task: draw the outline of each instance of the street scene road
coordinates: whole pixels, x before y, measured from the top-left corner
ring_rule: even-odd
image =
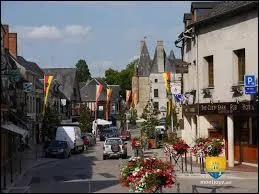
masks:
[[[36,166],[28,170],[15,186],[18,187],[24,187],[28,186],[31,193],[95,193],[127,193],[129,192],[128,188],[123,187],[119,184],[120,168],[127,159],[122,159],[112,158],[104,161],[102,157],[103,149],[103,141],[97,141],[96,145],[83,153],[79,154],[73,154],[70,158],[64,159],[57,159],[51,162],[41,165]],[[164,193],[194,192],[194,187],[199,192],[211,192],[215,187],[217,192],[226,192],[230,193],[243,192],[252,193],[257,191],[258,187],[257,178],[259,173],[255,172],[249,172],[227,171],[218,181],[225,181],[224,184],[220,183],[210,183],[205,181],[216,181],[207,174],[200,174],[200,169],[197,167],[193,167],[193,173],[191,174],[187,172],[182,173],[180,167],[175,167],[177,183],[171,188],[162,189]],[[152,149],[150,150],[145,150],[145,157],[152,156],[157,156],[163,159],[170,159],[163,153],[163,149]],[[130,142],[127,142],[128,153],[128,157],[133,156],[133,152],[130,146]],[[132,135],[135,136],[139,135],[139,130],[137,129],[132,130]],[[199,188],[200,185],[206,188]],[[188,170],[190,170],[190,166],[188,166]],[[177,185],[179,182],[179,188]]]
[[[74,193],[84,193],[108,191],[113,192],[117,192],[112,188],[119,184],[119,171],[122,159],[112,158],[108,160],[103,160],[102,156],[103,150],[102,146],[103,142],[97,142],[97,144],[93,147],[81,154],[76,154],[69,158],[65,159],[59,159],[51,163],[33,168],[26,173],[22,179],[22,181],[15,186],[23,186],[27,185],[30,186],[30,191],[33,193],[38,193],[42,192],[47,193],[57,193],[61,192]],[[119,193],[120,192],[127,192],[127,189],[120,189]],[[131,152],[129,148],[129,153]]]
[[[1,1],[1,180],[1,193],[8,193],[185,193],[198,193],[202,192],[223,193],[258,193],[258,147],[259,125],[258,61],[258,1],[154,1],[150,2],[134,1],[126,2],[100,1],[93,2],[83,1],[40,1],[36,3],[13,1]]]

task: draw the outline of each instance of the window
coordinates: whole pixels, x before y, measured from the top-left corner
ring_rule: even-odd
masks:
[[[76,93],[76,88],[73,88],[73,92],[75,97],[77,96]]]
[[[155,79],[155,83],[159,82],[158,81],[158,79]]]
[[[206,62],[207,60],[208,68],[208,87],[214,87],[214,74],[213,59],[213,55],[206,57],[205,58]]]
[[[240,49],[233,52],[236,54],[237,58],[238,74],[238,83],[240,84],[244,84],[245,67],[245,49]]]
[[[154,97],[159,97],[158,93],[158,89],[154,89]]]
[[[155,102],[153,103],[154,109],[160,110],[159,109],[159,102]]]

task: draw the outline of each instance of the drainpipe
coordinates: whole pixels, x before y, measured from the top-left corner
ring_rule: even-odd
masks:
[[[199,70],[198,66],[199,68],[198,53],[198,37],[197,28],[195,31],[196,44],[197,42],[196,47],[196,71],[197,87],[197,112],[198,114],[196,115],[197,119],[196,130],[196,137],[197,139],[197,134],[200,138],[200,127],[199,112],[199,95],[200,97],[199,92],[200,92],[199,89],[200,91],[199,86]],[[199,136],[198,133],[198,131],[199,132]]]

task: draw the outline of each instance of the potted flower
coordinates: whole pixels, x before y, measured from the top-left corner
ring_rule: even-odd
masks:
[[[183,140],[179,140],[177,141],[173,144],[173,148],[176,152],[176,154],[181,155],[187,152],[189,147]]]
[[[211,141],[207,142],[207,144],[205,146],[205,152],[207,156],[212,157],[219,157],[219,155],[223,152],[224,146],[224,144],[222,140],[218,139],[212,139]]]
[[[159,188],[160,190],[164,187],[171,187],[175,182],[175,178],[173,166],[171,163],[157,158],[147,158],[133,157],[126,162],[123,166],[121,170],[120,184],[129,188],[131,192],[135,192],[150,193],[157,192]]]

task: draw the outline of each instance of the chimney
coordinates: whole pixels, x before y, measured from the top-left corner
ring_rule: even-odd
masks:
[[[9,26],[7,25],[2,25],[4,29],[5,33],[4,31],[4,47],[5,49],[9,49]]]
[[[15,56],[17,56],[17,33],[9,33],[9,51]]]
[[[146,41],[142,40],[140,42],[140,56],[141,54],[141,53],[143,49],[145,42]]]
[[[156,49],[157,55],[157,59],[158,71],[159,73],[163,73],[165,70],[164,65],[165,67],[164,63],[165,65],[164,56],[164,50],[163,41],[159,40],[161,41],[157,41],[157,45]]]

